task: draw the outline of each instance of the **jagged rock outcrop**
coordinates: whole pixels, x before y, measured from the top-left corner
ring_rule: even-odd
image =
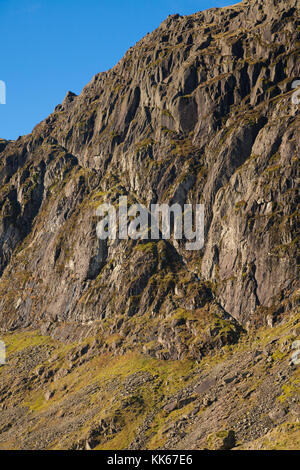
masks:
[[[94,77],[78,97],[71,91],[49,117],[34,128],[31,134],[10,142],[0,140],[0,332],[30,327],[63,341],[78,341],[98,334],[100,353],[124,354],[137,349],[145,355],[161,360],[182,360],[186,358],[199,362],[212,352],[236,343],[246,330],[266,325],[274,326],[295,310],[299,301],[297,225],[299,221],[299,105],[292,103],[293,83],[300,75],[299,52],[299,2],[295,0],[247,0],[231,7],[210,10],[185,17],[173,15],[129,50],[115,67]],[[130,203],[139,202],[149,208],[151,203],[205,204],[205,243],[202,251],[186,252],[184,240],[123,240],[101,241],[96,236],[96,208],[103,202],[117,203],[120,195],[127,195]]]
[[[176,274],[199,267],[204,281],[209,281],[217,301],[226,312],[245,326],[254,321],[264,322],[265,308],[281,312],[280,302],[289,296],[285,309],[294,305],[291,293],[295,287],[296,258],[297,189],[299,142],[299,110],[291,101],[291,84],[299,74],[299,34],[297,30],[297,2],[258,2],[250,1],[219,10],[215,9],[186,17],[170,16],[158,29],[135,45],[112,70],[96,75],[79,96],[69,92],[61,105],[29,135],[10,143],[1,144],[1,232],[0,255],[2,279],[0,322],[3,328],[26,326],[44,321],[88,322],[114,316],[116,311],[125,315],[144,314],[149,310],[162,312],[168,295],[173,297],[173,308],[185,308],[185,303],[174,301]],[[148,205],[152,202],[204,203],[206,210],[206,236],[204,250],[188,254],[181,243],[160,243],[158,249],[140,250],[134,243],[125,241],[107,244],[97,241],[95,209],[102,201],[114,201],[119,193]],[[155,295],[151,282],[158,272],[163,277],[173,273],[174,283]],[[160,253],[169,251],[171,262],[160,259]]]

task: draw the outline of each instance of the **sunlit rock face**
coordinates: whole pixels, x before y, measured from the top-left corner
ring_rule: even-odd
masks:
[[[89,332],[107,328],[107,319],[113,331],[126,330],[129,317],[151,316],[135,326],[142,342],[157,335],[155,322],[180,308],[195,310],[206,304],[208,309],[213,305],[242,327],[266,324],[268,314],[275,321],[296,305],[297,241],[295,237],[297,218],[297,177],[299,149],[299,106],[292,101],[292,84],[299,76],[299,32],[296,27],[297,1],[265,1],[246,1],[232,7],[210,10],[185,17],[171,15],[153,32],[136,44],[113,69],[95,76],[78,97],[70,91],[60,106],[29,135],[12,142],[0,141],[1,212],[0,217],[0,326],[5,330],[22,326],[48,326],[48,333],[59,334],[60,325],[67,323],[70,334],[89,324]],[[188,252],[184,240],[100,240],[96,237],[96,208],[102,203],[116,203],[120,195],[126,195],[131,203],[138,202],[149,208],[151,203],[205,204],[205,243],[202,250]],[[190,347],[174,348],[174,334],[163,332],[158,350],[167,350],[166,356],[180,356],[192,353]]]
[[[0,449],[299,449],[299,321],[298,245],[299,91],[295,87],[300,78],[298,0],[248,0],[228,8],[207,10],[187,17],[169,16],[158,28],[135,45],[113,69],[95,76],[78,97],[69,91],[62,103],[28,135],[14,141],[0,141]],[[152,204],[205,205],[204,244],[200,250],[186,250],[186,239],[176,239],[172,231],[169,239],[98,238],[99,206],[106,203],[119,210],[121,197],[150,211]]]

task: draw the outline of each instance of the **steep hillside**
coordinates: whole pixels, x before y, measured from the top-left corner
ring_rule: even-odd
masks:
[[[121,61],[111,70],[96,75],[78,97],[71,91],[46,120],[36,126],[32,133],[13,142],[0,140],[0,332],[8,347],[8,363],[0,369],[0,447],[7,448],[236,448],[299,448],[298,370],[289,360],[300,330],[298,269],[299,265],[299,105],[293,102],[293,82],[300,77],[299,4],[297,0],[247,0],[231,7],[211,10],[184,17],[173,15],[129,50]],[[150,208],[151,203],[205,204],[205,244],[202,250],[186,251],[185,240],[99,240],[95,231],[99,218],[95,211],[101,203],[117,204],[121,195]]]

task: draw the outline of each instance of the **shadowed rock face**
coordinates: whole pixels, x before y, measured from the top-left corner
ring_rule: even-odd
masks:
[[[135,45],[113,69],[95,76],[78,97],[70,91],[64,100],[47,119],[36,126],[32,133],[13,142],[0,141],[0,325],[3,331],[25,326],[41,327],[44,332],[66,339],[82,337],[99,331],[122,334],[122,350],[137,344],[155,357],[180,358],[189,355],[198,358],[211,348],[237,339],[241,328],[275,322],[296,306],[297,224],[297,188],[299,145],[299,107],[292,103],[292,82],[299,77],[299,31],[296,0],[246,1],[228,8],[210,10],[185,17],[169,16],[158,28]],[[183,242],[171,240],[145,243],[130,240],[98,241],[96,234],[96,209],[102,202],[117,202],[119,195],[128,195],[130,202],[141,202],[148,206],[153,202],[204,203],[206,212],[205,245],[202,251],[186,252]],[[229,322],[230,333],[216,338],[221,330],[204,331],[200,313],[202,308],[208,316],[207,324],[217,321]],[[179,310],[191,313],[196,317],[176,327],[170,319]],[[182,328],[193,341],[189,344],[176,333],[176,328]],[[146,346],[159,337],[156,347]],[[199,281],[193,274],[199,272]]]

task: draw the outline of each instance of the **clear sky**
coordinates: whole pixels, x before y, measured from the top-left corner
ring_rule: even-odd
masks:
[[[191,14],[208,8],[225,6],[237,3],[237,0],[90,0],[0,0],[0,33],[1,47],[0,80],[6,82],[6,104],[0,104],[0,138],[15,139],[20,135],[28,134],[36,124],[48,116],[63,99],[69,89],[78,94],[96,73],[109,69],[118,62],[125,52],[146,34],[156,28],[170,14],[178,13],[182,15]]]

